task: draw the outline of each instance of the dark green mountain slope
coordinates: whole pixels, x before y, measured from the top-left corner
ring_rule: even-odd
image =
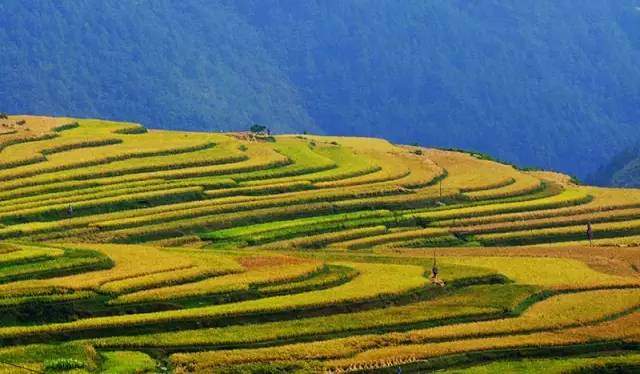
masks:
[[[3,47],[0,56],[0,96],[3,110],[12,112],[64,114],[117,118],[130,118],[152,127],[204,130],[228,129],[252,122],[277,123],[280,131],[295,131],[296,125],[312,123],[296,90],[290,83],[287,76],[277,69],[277,64],[265,49],[258,33],[235,11],[209,1],[97,1],[89,0],[24,2],[11,0],[0,2],[0,14],[12,16],[0,20],[0,43]],[[308,124],[312,131],[320,129]]]
[[[599,168],[596,172],[589,176],[587,183],[606,186],[629,187],[640,187],[640,145],[634,145],[617,154],[606,164]]]
[[[0,3],[0,12],[11,15],[0,20],[0,98],[0,110],[134,119],[153,127],[189,129],[237,129],[262,121],[278,131],[302,131],[383,136],[399,142],[475,149],[521,165],[554,168],[582,176],[590,174],[621,150],[640,140],[640,2],[633,0],[543,0],[532,2],[513,0],[302,1],[228,0],[215,2],[202,0],[34,1],[6,0]]]

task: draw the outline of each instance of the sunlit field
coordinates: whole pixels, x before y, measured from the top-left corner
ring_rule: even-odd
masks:
[[[381,139],[302,135],[260,136],[244,133],[195,133],[148,130],[137,124],[97,120],[19,116],[8,121],[25,121],[17,130],[0,133],[0,373],[37,372],[108,373],[263,373],[422,372],[440,369],[447,373],[538,372],[562,373],[583,370],[640,370],[640,190],[583,186],[559,173],[521,170],[474,153],[396,145]]]

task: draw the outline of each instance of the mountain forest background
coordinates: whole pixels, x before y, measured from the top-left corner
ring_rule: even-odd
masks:
[[[228,0],[216,1],[202,0],[3,0],[0,4],[0,112],[97,117],[142,122],[147,127],[204,131],[241,130],[260,122],[277,133],[302,132],[383,137],[395,142],[475,150],[518,165],[560,170],[599,184],[632,185],[640,183],[640,44],[640,0],[475,0]]]

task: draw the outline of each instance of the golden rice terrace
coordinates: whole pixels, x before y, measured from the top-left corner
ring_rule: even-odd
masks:
[[[153,373],[424,372],[436,370],[447,373],[635,371],[640,365],[640,190],[599,188],[574,184],[570,178],[559,173],[520,170],[477,154],[395,145],[381,139],[295,135],[270,136],[245,133],[196,133],[148,130],[138,124],[84,119],[12,116],[0,123],[0,373]]]

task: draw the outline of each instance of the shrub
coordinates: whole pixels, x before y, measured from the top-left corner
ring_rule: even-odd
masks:
[[[144,134],[148,132],[148,131],[144,126],[137,124],[131,124],[131,125],[123,127],[120,128],[113,131],[113,133],[120,134]]]
[[[265,132],[266,129],[267,131],[267,127],[259,124],[254,124],[250,127],[250,131],[254,133],[261,133]]]
[[[80,126],[78,122],[76,121],[73,122],[55,127],[52,130],[56,132],[59,132],[68,130],[76,128]]]
[[[85,367],[85,363],[79,360],[71,358],[59,358],[57,359],[53,359],[45,360],[43,365],[46,370],[50,370],[63,371],[75,369],[80,369]]]

